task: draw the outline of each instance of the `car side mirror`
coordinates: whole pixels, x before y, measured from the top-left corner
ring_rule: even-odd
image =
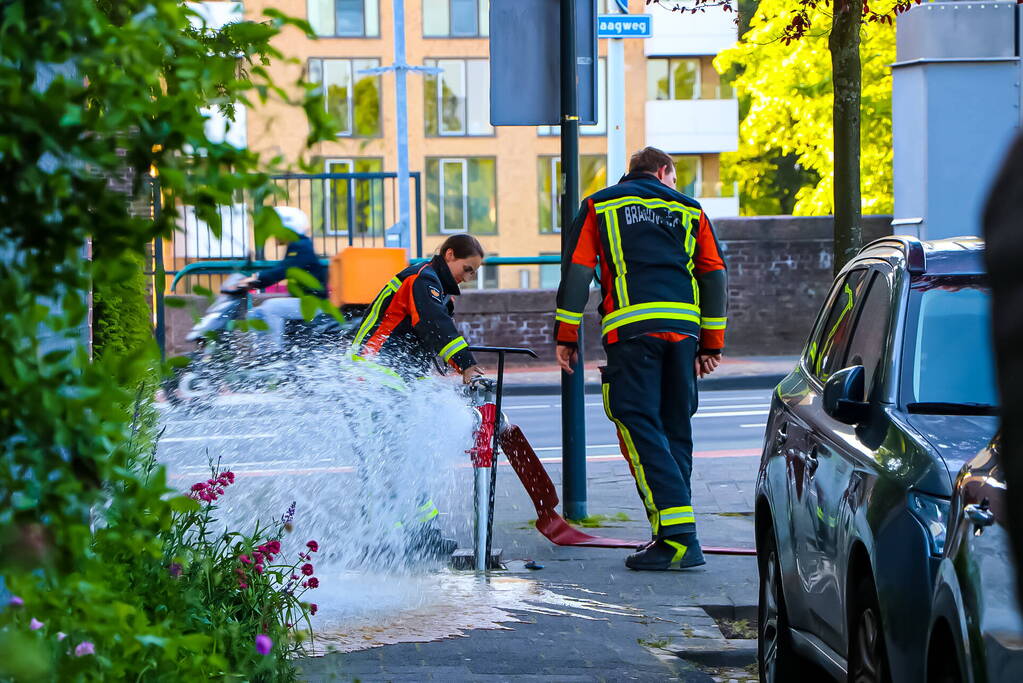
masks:
[[[854,425],[865,421],[869,413],[869,403],[862,400],[865,395],[865,374],[863,366],[859,365],[843,369],[833,374],[825,383],[823,395],[823,406],[825,413],[837,420],[846,424]]]

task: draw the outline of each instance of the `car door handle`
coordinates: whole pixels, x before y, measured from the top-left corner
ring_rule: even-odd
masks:
[[[788,422],[783,422],[778,429],[775,436],[775,447],[780,449],[784,445],[787,440],[788,436]]]
[[[984,501],[980,504],[969,504],[964,507],[964,514],[975,527],[982,528],[990,526],[995,522],[995,517]]]
[[[818,446],[814,445],[808,453],[805,459],[805,465],[808,471],[811,475],[815,472],[819,465],[819,459],[818,461],[819,451]]]

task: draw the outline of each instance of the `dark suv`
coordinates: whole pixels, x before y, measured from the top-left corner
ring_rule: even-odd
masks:
[[[945,539],[953,481],[960,468],[990,440],[997,429],[995,385],[989,339],[989,296],[982,264],[983,242],[974,237],[928,242],[894,236],[868,244],[840,273],[821,311],[796,369],[776,387],[757,484],[756,524],[760,574],[760,669],[762,681],[797,681],[800,658],[808,657],[842,680],[911,682],[924,680],[931,598]]]

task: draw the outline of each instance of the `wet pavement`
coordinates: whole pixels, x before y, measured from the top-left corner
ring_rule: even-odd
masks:
[[[391,590],[368,586],[352,575],[331,582],[339,591],[382,596],[380,612],[317,623],[321,652],[336,652],[300,661],[303,678],[312,681],[732,681],[756,681],[755,652],[756,561],[754,557],[708,556],[708,565],[684,572],[638,573],[624,568],[624,550],[554,547],[531,527],[536,514],[512,470],[506,466],[499,473],[494,545],[502,548],[507,568],[480,579],[472,573],[438,569],[416,579],[404,575],[385,579]],[[697,457],[694,474],[694,503],[704,545],[753,547],[753,491],[769,391],[705,392],[702,413],[716,417],[697,420]],[[589,514],[603,516],[600,527],[588,531],[607,536],[642,539],[650,535],[627,464],[606,447],[614,437],[594,406],[588,407]],[[520,424],[539,452],[560,491],[557,406],[539,397],[515,397],[509,404],[509,419]],[[541,564],[542,570],[525,569],[527,559]],[[403,591],[409,603],[401,607]]]

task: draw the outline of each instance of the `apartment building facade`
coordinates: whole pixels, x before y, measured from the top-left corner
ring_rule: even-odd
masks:
[[[468,231],[478,236],[490,255],[529,256],[560,253],[560,144],[557,127],[492,127],[489,122],[489,0],[405,0],[407,62],[440,69],[437,75],[408,74],[409,166],[421,174],[424,251],[434,250],[447,234]],[[720,182],[719,153],[737,148],[738,110],[734,96],[710,65],[714,55],[737,38],[732,14],[716,11],[685,15],[630,0],[630,12],[654,14],[654,38],[625,40],[625,77],[626,145],[630,151],[650,143],[676,155],[680,190],[702,201],[711,217],[738,215],[738,197]],[[246,18],[258,20],[269,6],[307,19],[319,37],[314,41],[290,27],[279,37],[277,47],[293,61],[273,64],[271,71],[280,83],[292,82],[301,74],[323,89],[325,105],[341,124],[335,140],[319,143],[303,159],[320,172],[391,172],[398,168],[394,73],[366,74],[365,70],[390,65],[393,60],[393,8],[391,0],[250,0],[243,5]],[[244,143],[269,157],[278,155],[297,163],[307,131],[303,114],[294,108],[271,102],[248,111],[243,126]],[[358,211],[323,211],[313,217],[314,229],[329,234],[381,235],[394,216],[377,208],[394,204],[393,192],[380,182],[356,181],[348,196],[358,204]],[[582,197],[617,180],[607,178],[606,39],[599,41],[598,123],[583,127],[580,143]],[[530,288],[558,286],[557,266],[484,267],[478,287]],[[598,11],[605,12],[615,0],[598,0]]]

